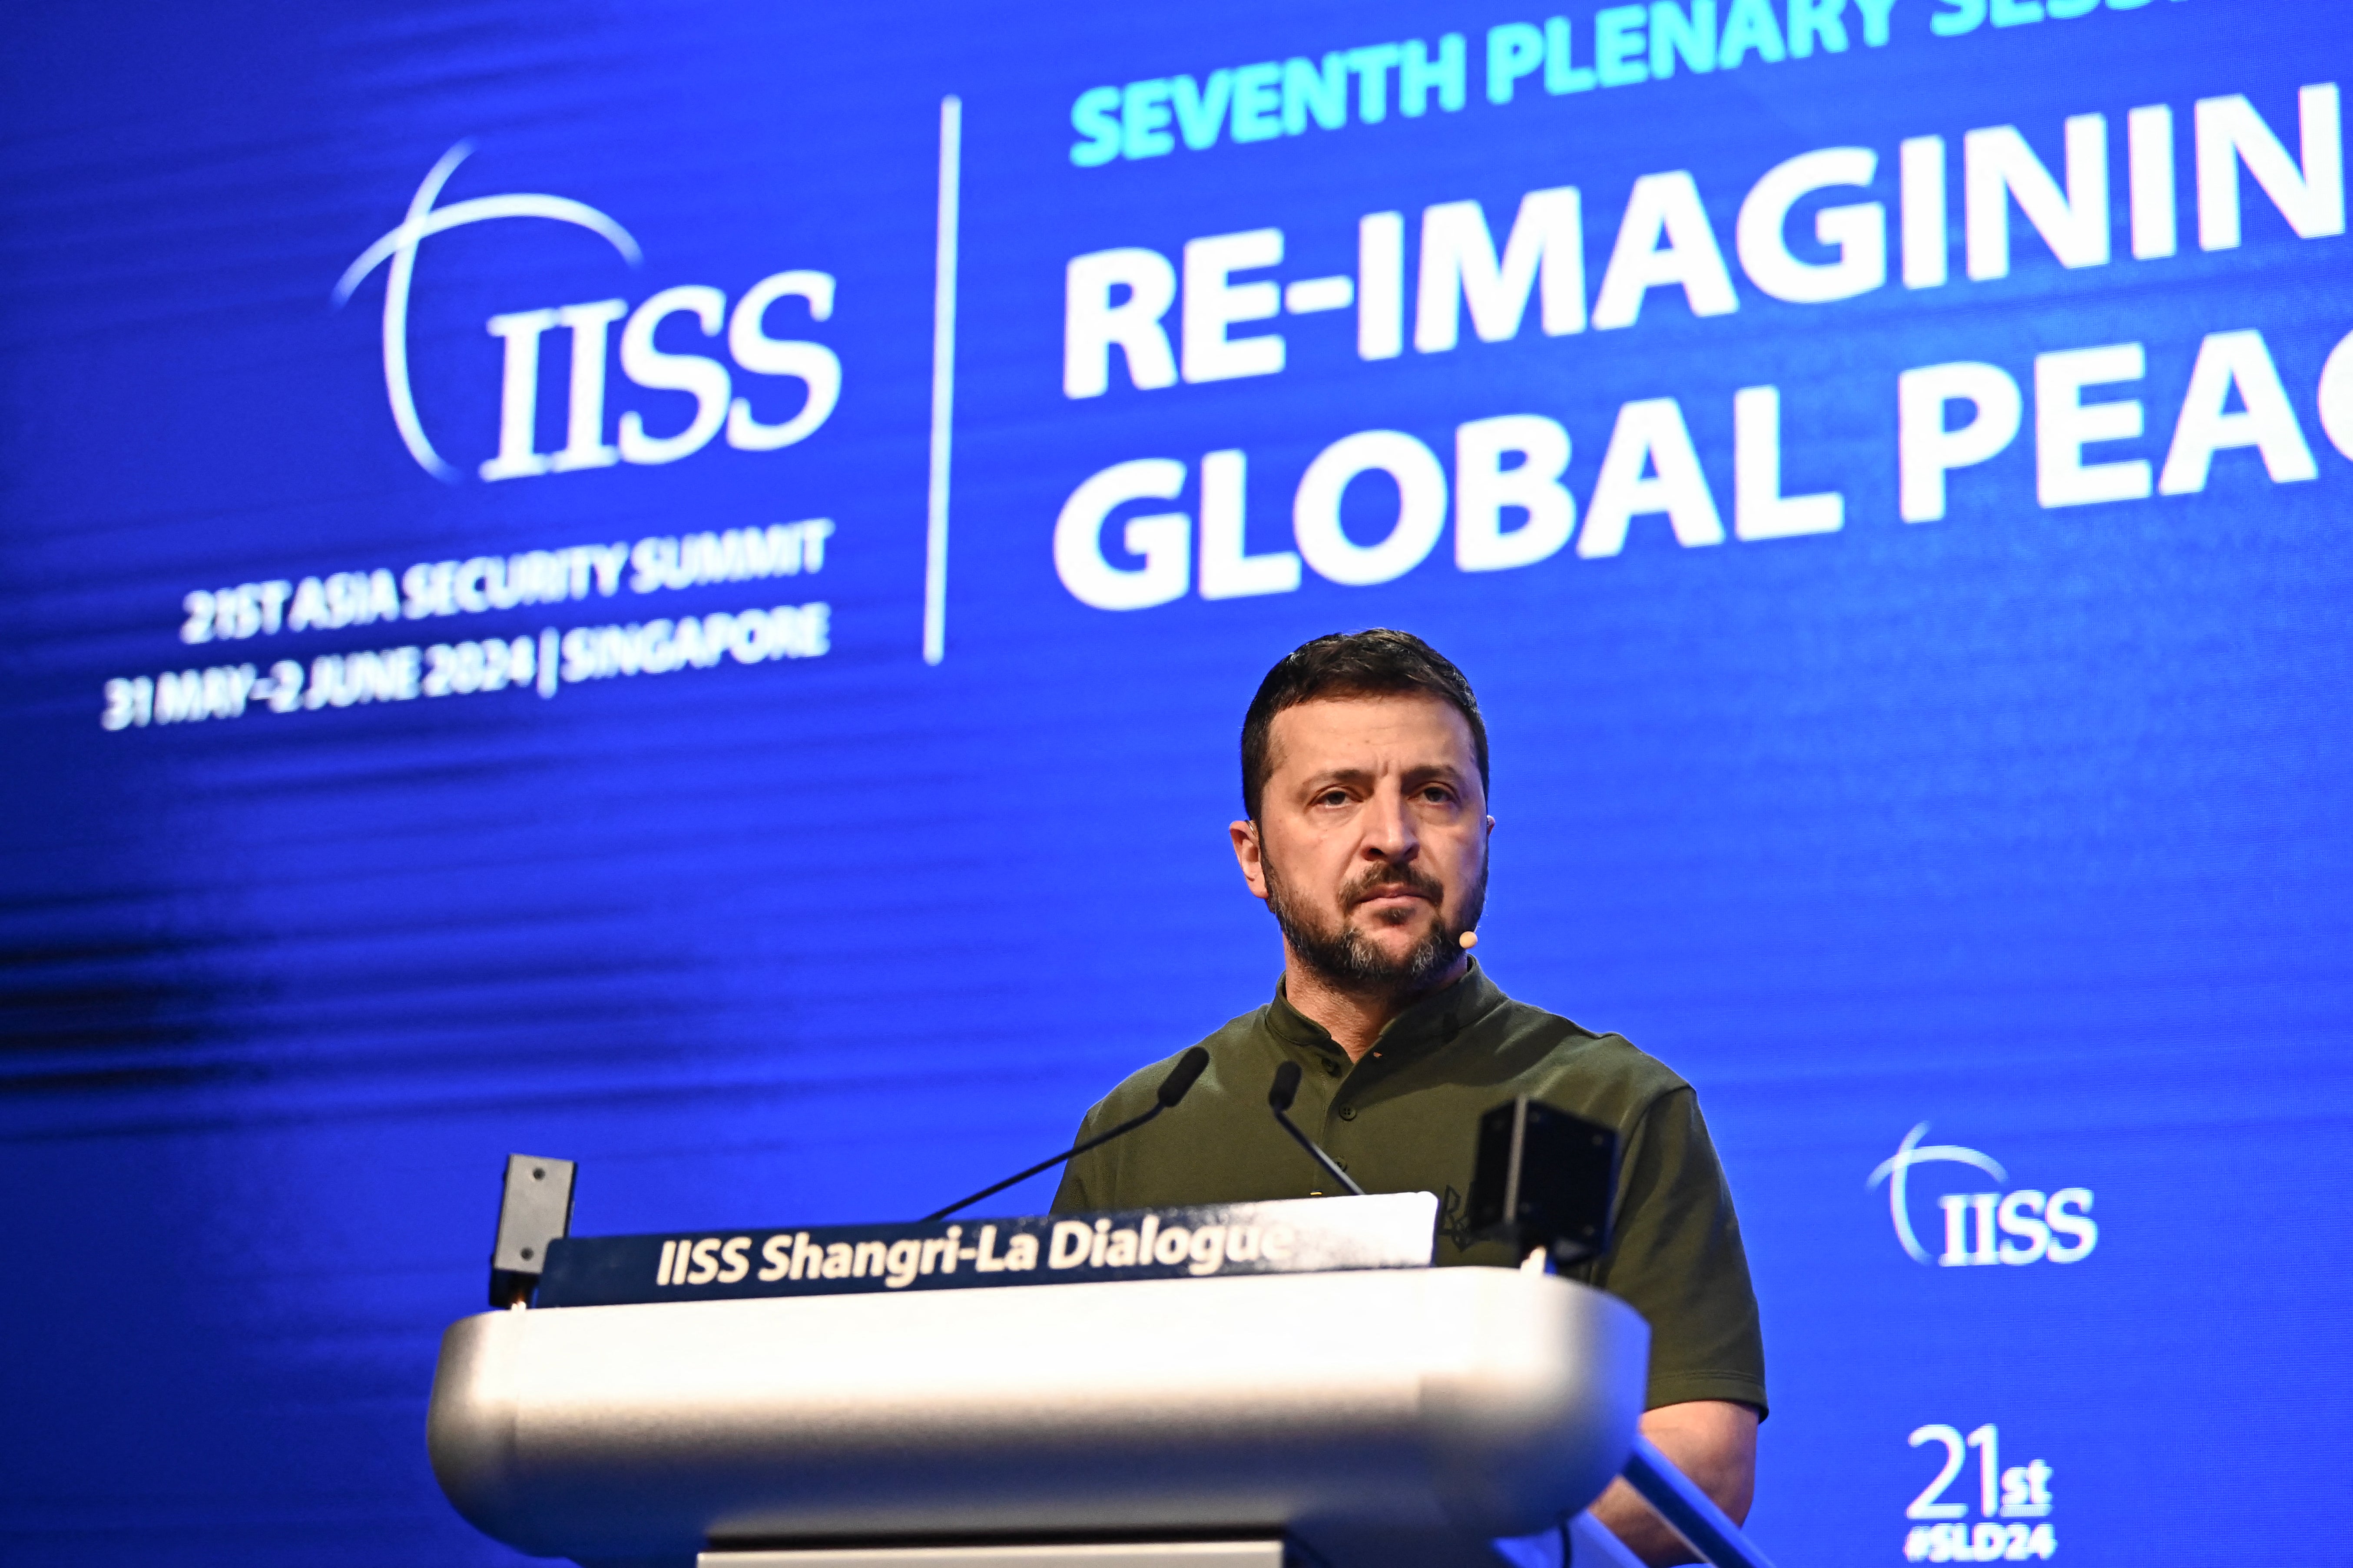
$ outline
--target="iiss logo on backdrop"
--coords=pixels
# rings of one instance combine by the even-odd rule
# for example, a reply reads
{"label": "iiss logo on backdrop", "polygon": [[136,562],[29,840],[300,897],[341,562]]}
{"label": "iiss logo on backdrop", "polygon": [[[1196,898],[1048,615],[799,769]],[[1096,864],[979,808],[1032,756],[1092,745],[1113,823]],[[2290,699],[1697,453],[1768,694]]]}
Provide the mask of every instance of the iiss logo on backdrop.
{"label": "iiss logo on backdrop", "polygon": [[[2100,1229],[2091,1216],[2094,1195],[2088,1187],[2069,1186],[2049,1191],[2014,1186],[2003,1163],[1983,1151],[1957,1144],[1924,1142],[1930,1123],[1915,1125],[1867,1179],[1871,1189],[1885,1184],[1894,1238],[1908,1257],[1920,1265],[1948,1268],[2079,1263],[2096,1248]],[[1964,1432],[1961,1423],[1930,1422],[1915,1426],[1906,1439],[1912,1449],[1943,1449],[1943,1464],[1905,1510],[1904,1559],[1913,1563],[2048,1560],[2057,1553],[2052,1464],[2039,1456],[2022,1464],[2004,1464],[2000,1426],[1987,1421]],[[1941,1215],[1941,1251],[1932,1253],[1914,1224],[1915,1174],[1923,1172],[1960,1178],[1960,1190],[1936,1193],[1935,1204]],[[1961,1480],[1971,1451],[1978,1460],[1975,1489]],[[1968,1191],[1991,1182],[1993,1191]]]}
{"label": "iiss logo on backdrop", "polygon": [[[634,307],[618,298],[500,313],[485,324],[504,347],[496,452],[476,468],[485,481],[683,459],[721,436],[735,449],[769,452],[806,440],[829,419],[841,393],[841,362],[825,344],[770,336],[765,322],[773,306],[797,299],[819,323],[833,313],[835,278],[796,268],[762,277],[730,308],[721,289],[698,283],[663,288]],[[533,691],[547,699],[569,683],[822,657],[831,650],[831,605],[817,600],[799,604],[744,604],[703,613],[615,624],[495,627],[492,636],[320,653],[309,660],[234,663],[107,679],[100,723],[108,731],[506,691]],[[638,594],[813,574],[823,568],[834,520],[818,518],[493,553],[412,563],[397,579],[387,565],[192,590],[184,597],[183,643],[200,644],[502,611]],[[427,434],[413,391],[407,325],[418,250],[427,237],[492,219],[533,218],[573,226],[599,236],[632,268],[644,259],[636,237],[606,212],[564,196],[518,192],[435,205],[471,145],[461,142],[437,162],[417,188],[401,222],[355,258],[332,291],[339,307],[381,266],[386,272],[382,323],[383,380],[395,425],[411,457],[429,474],[454,484],[460,477]],[[536,442],[542,342],[552,330],[572,334],[565,443],[543,452]],[[607,340],[618,323],[620,370],[635,387],[691,397],[694,411],[681,429],[656,431],[672,416],[625,409],[607,441]],[[683,314],[709,339],[724,335],[727,360],[658,347],[657,331]],[[738,376],[797,380],[804,388],[797,411],[776,419],[790,394],[738,395]]]}
{"label": "iiss logo on backdrop", "polygon": [[[1923,1121],[1904,1136],[1894,1153],[1872,1172],[1868,1186],[1887,1185],[1889,1210],[1896,1241],[1915,1262],[1950,1268],[1998,1265],[2022,1267],[2042,1261],[2069,1265],[2087,1258],[2096,1247],[2100,1230],[2090,1215],[2094,1195],[2089,1188],[2070,1185],[2048,1192],[2031,1188],[2010,1188],[2007,1169],[1989,1153],[1958,1145],[1922,1143],[1930,1125]],[[1942,1193],[1935,1200],[1942,1216],[1940,1252],[1932,1254],[1915,1227],[1912,1210],[1913,1173],[1924,1167],[1956,1165],[1990,1178],[1999,1190]]]}
{"label": "iiss logo on backdrop", "polygon": [[[635,306],[617,298],[501,313],[489,318],[485,330],[505,344],[497,453],[478,466],[480,479],[497,480],[632,464],[666,464],[691,456],[723,432],[729,447],[749,451],[773,451],[808,438],[828,420],[839,401],[842,374],[839,357],[822,343],[768,336],[765,323],[771,308],[790,298],[803,300],[813,322],[830,319],[837,282],[829,273],[796,268],[771,274],[752,285],[729,310],[723,289],[700,283],[664,288]],[[626,227],[598,209],[566,197],[520,193],[477,197],[436,207],[442,189],[473,147],[462,141],[438,161],[417,189],[404,219],[355,258],[332,290],[339,308],[380,265],[386,269],[382,330],[383,372],[393,420],[408,452],[427,473],[455,483],[459,471],[442,458],[424,429],[411,385],[407,323],[417,253],[425,238],[459,227],[504,218],[534,218],[573,225],[603,237],[631,268],[642,264],[642,248]],[[617,322],[621,372],[636,387],[691,395],[695,412],[681,429],[657,435],[640,411],[620,413],[614,440],[607,440],[607,342]],[[536,448],[542,340],[553,330],[572,334],[565,446],[550,453]],[[798,411],[781,420],[762,420],[750,397],[735,394],[736,373],[803,382],[807,395]],[[654,341],[664,322],[680,314],[691,318],[704,338],[724,337],[728,359],[664,351]]]}

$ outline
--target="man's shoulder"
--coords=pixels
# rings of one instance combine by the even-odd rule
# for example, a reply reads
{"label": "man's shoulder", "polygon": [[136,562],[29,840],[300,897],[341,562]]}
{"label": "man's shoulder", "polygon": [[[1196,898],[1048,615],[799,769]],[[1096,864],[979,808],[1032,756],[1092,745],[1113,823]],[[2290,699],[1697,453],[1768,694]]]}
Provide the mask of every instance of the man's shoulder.
{"label": "man's shoulder", "polygon": [[1657,1101],[1691,1087],[1674,1069],[1618,1033],[1596,1030],[1537,1005],[1505,996],[1465,1031],[1465,1042],[1474,1053],[1491,1057],[1512,1089],[1593,1119],[1629,1129]]}

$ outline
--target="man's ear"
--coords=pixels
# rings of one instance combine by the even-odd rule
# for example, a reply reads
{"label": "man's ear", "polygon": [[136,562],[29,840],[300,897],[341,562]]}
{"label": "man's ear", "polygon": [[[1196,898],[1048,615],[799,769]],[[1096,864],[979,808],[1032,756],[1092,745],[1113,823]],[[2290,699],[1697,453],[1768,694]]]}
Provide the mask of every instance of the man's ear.
{"label": "man's ear", "polygon": [[1259,826],[1253,821],[1246,819],[1230,822],[1229,831],[1233,849],[1246,882],[1253,895],[1263,900],[1268,897]]}

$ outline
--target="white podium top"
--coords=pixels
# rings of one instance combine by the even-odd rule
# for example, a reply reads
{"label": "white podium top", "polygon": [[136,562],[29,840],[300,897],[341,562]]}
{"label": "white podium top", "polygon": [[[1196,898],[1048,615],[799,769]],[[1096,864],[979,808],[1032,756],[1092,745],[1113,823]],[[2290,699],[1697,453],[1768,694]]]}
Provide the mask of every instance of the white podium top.
{"label": "white podium top", "polygon": [[679,1555],[718,1547],[1289,1531],[1339,1568],[1487,1562],[1486,1538],[1537,1532],[1589,1503],[1625,1464],[1642,1403],[1649,1335],[1638,1314],[1610,1297],[1557,1278],[1482,1268],[1158,1280],[1004,1289],[538,1310],[483,1314],[455,1323],[445,1337],[427,1432],[436,1475],[461,1513],[487,1533],[531,1553],[597,1560]]}

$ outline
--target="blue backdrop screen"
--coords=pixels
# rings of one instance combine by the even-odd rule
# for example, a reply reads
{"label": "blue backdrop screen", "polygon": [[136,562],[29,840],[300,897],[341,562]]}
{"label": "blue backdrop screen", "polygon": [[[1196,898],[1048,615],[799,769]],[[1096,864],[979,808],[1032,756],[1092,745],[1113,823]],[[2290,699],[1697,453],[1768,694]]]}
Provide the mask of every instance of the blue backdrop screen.
{"label": "blue backdrop screen", "polygon": [[2353,574],[2353,311],[2340,85],[2353,58],[2337,6],[2236,0],[1673,0],[1604,6],[601,7],[485,4],[49,9],[13,18],[0,113],[0,616],[5,616],[5,1395],[0,1539],[11,1562],[404,1564],[506,1561],[446,1509],[425,1465],[421,1417],[439,1329],[480,1304],[500,1162],[512,1149],[578,1159],[584,1232],[907,1216],[1053,1148],[1108,1084],[1267,997],[1280,953],[1228,853],[1240,712],[1266,667],[1312,634],[1382,624],[1427,636],[1475,681],[1493,729],[1496,865],[1481,957],[1510,993],[1632,1038],[1697,1083],[1735,1184],[1764,1309],[1772,1392],[1754,1533],[1786,1563],[2020,1558],[2095,1564],[2330,1554],[2308,1511],[2353,1462],[2342,1310],[2353,898],[2346,607]]}

